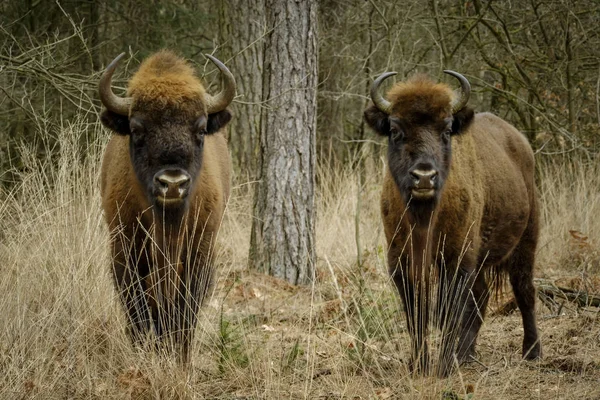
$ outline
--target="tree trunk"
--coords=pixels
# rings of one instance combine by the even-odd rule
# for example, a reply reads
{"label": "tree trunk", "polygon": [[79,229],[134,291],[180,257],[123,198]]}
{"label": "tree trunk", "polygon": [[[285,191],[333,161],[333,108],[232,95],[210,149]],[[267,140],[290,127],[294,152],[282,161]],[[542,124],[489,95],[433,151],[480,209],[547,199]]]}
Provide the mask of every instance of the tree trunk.
{"label": "tree trunk", "polygon": [[263,79],[263,106],[262,110],[259,167],[260,175],[256,188],[250,254],[250,266],[294,284],[306,284],[312,280],[315,262],[315,211],[314,207],[316,119],[317,49],[317,2],[310,0],[292,2],[285,0],[266,0],[267,27],[272,30],[266,40]]}
{"label": "tree trunk", "polygon": [[235,114],[229,129],[229,139],[236,170],[247,176],[251,181],[255,178],[258,160],[262,89],[263,85],[262,67],[264,54],[265,16],[264,2],[260,1],[253,2],[246,0],[228,0],[223,3],[224,10],[222,14],[224,17],[220,24],[223,30],[223,42],[231,61],[227,62],[236,77],[237,99],[233,109]]}
{"label": "tree trunk", "polygon": [[565,36],[565,52],[567,57],[566,70],[567,99],[568,103],[568,117],[570,133],[574,135],[577,131],[576,124],[575,112],[574,103],[574,93],[573,72],[572,74],[573,66],[573,58],[570,27],[570,21],[567,19],[565,26],[566,33]]}
{"label": "tree trunk", "polygon": [[99,7],[98,0],[92,0],[89,4],[89,19],[87,22],[88,26],[88,30],[87,34],[91,43],[89,44],[91,55],[91,69],[94,71],[98,71],[101,65],[100,56],[100,51],[99,47],[101,42],[99,34],[100,24],[100,12]]}

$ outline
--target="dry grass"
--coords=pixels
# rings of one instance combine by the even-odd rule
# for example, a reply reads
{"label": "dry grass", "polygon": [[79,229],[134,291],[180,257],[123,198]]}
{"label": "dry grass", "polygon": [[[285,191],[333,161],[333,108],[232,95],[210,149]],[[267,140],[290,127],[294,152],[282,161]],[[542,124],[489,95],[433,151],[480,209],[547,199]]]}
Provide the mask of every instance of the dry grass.
{"label": "dry grass", "polygon": [[[97,178],[103,141],[88,144],[84,155],[78,150],[81,132],[96,130],[100,127],[77,122],[60,130],[57,169],[49,161],[28,157],[20,173],[23,184],[7,193],[0,193],[0,366],[0,399],[109,398],[123,399],[220,398],[320,398],[521,399],[600,398],[600,320],[596,309],[585,310],[566,303],[559,316],[537,305],[545,357],[540,362],[522,362],[520,356],[522,333],[519,313],[485,320],[478,346],[480,362],[465,367],[448,379],[411,376],[408,371],[409,340],[397,298],[385,272],[385,247],[379,214],[380,175],[370,173],[360,189],[355,171],[321,169],[319,177],[317,244],[317,280],[312,287],[298,287],[246,270],[251,218],[251,183],[235,186],[220,236],[218,284],[207,306],[202,309],[190,369],[184,370],[168,357],[134,350],[124,332],[124,318],[109,276],[107,233],[101,216]],[[598,248],[600,241],[600,166],[591,164],[550,162],[540,166],[543,224],[538,260],[538,276],[556,279],[600,274]],[[379,164],[369,170],[383,170]]]}
{"label": "dry grass", "polygon": [[543,267],[545,273],[562,275],[563,271],[592,273],[600,276],[600,165],[598,160],[588,161],[545,162],[540,164],[540,193],[543,200],[542,214],[544,222],[538,259]]}

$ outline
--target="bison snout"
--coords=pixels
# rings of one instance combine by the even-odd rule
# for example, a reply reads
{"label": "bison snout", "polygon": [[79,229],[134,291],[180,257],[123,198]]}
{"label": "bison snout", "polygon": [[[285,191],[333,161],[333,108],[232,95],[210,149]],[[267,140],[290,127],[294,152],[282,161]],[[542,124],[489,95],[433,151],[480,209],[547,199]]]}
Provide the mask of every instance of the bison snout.
{"label": "bison snout", "polygon": [[434,184],[437,179],[438,173],[435,169],[414,169],[410,171],[411,176],[413,177],[416,188],[433,188]]}
{"label": "bison snout", "polygon": [[162,170],[154,176],[154,181],[155,193],[160,201],[165,202],[172,200],[181,200],[187,196],[190,184],[190,176],[184,171],[177,169],[173,169],[169,170]]}
{"label": "bison snout", "polygon": [[436,182],[438,178],[438,171],[432,168],[415,168],[409,172],[413,180],[413,185],[412,192],[413,198],[422,199],[427,199],[433,197],[435,193],[435,188]]}

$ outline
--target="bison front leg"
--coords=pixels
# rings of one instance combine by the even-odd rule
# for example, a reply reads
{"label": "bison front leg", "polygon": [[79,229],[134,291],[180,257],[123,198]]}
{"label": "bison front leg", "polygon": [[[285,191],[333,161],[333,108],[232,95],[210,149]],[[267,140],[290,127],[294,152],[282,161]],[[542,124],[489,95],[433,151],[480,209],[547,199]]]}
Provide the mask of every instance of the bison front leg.
{"label": "bison front leg", "polygon": [[112,246],[112,253],[113,265],[112,269],[115,286],[126,314],[128,325],[128,330],[133,343],[138,345],[142,345],[151,328],[151,319],[150,310],[145,293],[145,283],[140,277],[140,269],[144,268],[133,254],[133,250],[128,246],[123,246],[122,240],[117,237],[113,239]]}
{"label": "bison front leg", "polygon": [[176,340],[180,349],[180,355],[182,363],[188,363],[190,348],[194,337],[194,333],[198,318],[198,313],[208,293],[211,286],[213,273],[211,263],[203,260],[203,257],[196,257],[192,256],[191,259],[196,259],[196,261],[187,265],[184,269],[178,292],[173,322],[176,328]]}
{"label": "bison front leg", "polygon": [[457,354],[458,362],[462,363],[471,361],[471,357],[475,355],[475,350],[476,340],[484,319],[489,297],[489,291],[483,271],[480,271],[474,279],[474,282],[471,288],[467,293],[467,297],[461,323],[461,333],[458,341]]}
{"label": "bison front leg", "polygon": [[402,300],[407,321],[407,327],[411,337],[412,347],[412,353],[410,367],[413,372],[417,372],[428,373],[429,367],[429,356],[428,347],[426,339],[429,314],[427,297],[428,293],[428,279],[423,279],[422,268],[415,268],[410,258],[406,257],[403,264],[399,256],[391,249],[389,255],[390,272],[393,280]]}
{"label": "bison front leg", "polygon": [[462,363],[470,360],[470,356],[474,355],[475,341],[481,326],[487,305],[488,291],[483,274],[477,274],[467,256],[464,258],[461,266],[441,266],[440,271],[440,286],[438,294],[438,312],[440,316],[440,326],[442,333],[442,339],[440,355],[440,361],[437,374],[442,377],[448,376],[452,372],[455,362]]}

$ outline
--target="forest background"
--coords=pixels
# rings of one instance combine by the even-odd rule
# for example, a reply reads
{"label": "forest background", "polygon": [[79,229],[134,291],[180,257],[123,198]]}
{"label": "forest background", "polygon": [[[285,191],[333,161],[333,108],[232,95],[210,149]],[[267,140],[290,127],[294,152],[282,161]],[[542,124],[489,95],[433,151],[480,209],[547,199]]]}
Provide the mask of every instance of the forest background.
{"label": "forest background", "polygon": [[[317,159],[347,163],[358,151],[380,156],[381,143],[365,127],[361,115],[368,101],[368,88],[374,78],[384,71],[397,70],[399,81],[415,73],[427,73],[434,79],[444,79],[441,69],[452,69],[466,75],[475,90],[470,103],[478,110],[493,112],[517,126],[541,155],[597,154],[600,145],[598,126],[600,119],[600,62],[599,5],[595,0],[572,1],[409,1],[325,1],[320,1],[318,16],[318,92]],[[129,67],[121,70],[120,87],[143,58],[161,48],[173,49],[193,61],[212,84],[217,76],[202,55],[208,53],[216,55],[234,71],[238,81],[238,96],[230,136],[230,147],[238,174],[251,176],[256,166],[262,87],[261,77],[264,40],[266,35],[264,4],[239,0],[217,1],[75,1],[28,0],[24,1],[5,1],[1,3],[0,148],[0,181],[5,184],[13,178],[6,171],[20,166],[19,142],[40,142],[39,152],[48,152],[48,135],[60,120],[84,112],[93,122],[101,108],[96,91],[99,74],[107,63],[124,50],[132,57]]]}
{"label": "forest background", "polygon": [[[263,97],[263,64],[266,40],[272,32],[266,21],[268,1],[7,0],[0,2],[0,294],[0,390],[0,398],[430,398],[434,399],[507,398],[600,398],[600,319],[596,302],[600,291],[600,4],[595,0],[493,0],[319,1],[316,15],[318,54],[315,207],[317,211],[314,280],[307,286],[295,286],[248,269],[254,188],[257,177],[261,119],[270,103]],[[398,299],[388,277],[378,203],[387,144],[366,127],[362,119],[372,80],[385,71],[398,71],[397,82],[419,72],[456,86],[441,70],[452,69],[466,75],[474,89],[469,103],[478,111],[493,111],[525,133],[535,152],[542,221],[536,268],[536,284],[540,290],[538,313],[545,358],[532,364],[520,361],[521,322],[518,312],[511,312],[510,292],[492,304],[479,341],[478,361],[446,380],[412,376],[408,370],[409,340]],[[236,77],[238,97],[230,107],[234,115],[228,131],[234,171],[233,192],[222,227],[217,286],[200,317],[192,370],[184,371],[171,361],[133,350],[124,332],[124,318],[109,275],[108,236],[101,215],[98,185],[99,159],[110,134],[99,124],[98,80],[105,66],[123,51],[128,53],[113,82],[115,93],[123,93],[128,78],[146,56],[166,47],[190,59],[213,93],[220,89],[219,74],[203,55],[210,52],[224,62]],[[300,81],[295,91],[308,89]],[[573,291],[553,293],[556,287]]]}

